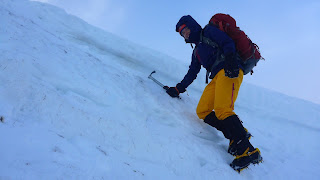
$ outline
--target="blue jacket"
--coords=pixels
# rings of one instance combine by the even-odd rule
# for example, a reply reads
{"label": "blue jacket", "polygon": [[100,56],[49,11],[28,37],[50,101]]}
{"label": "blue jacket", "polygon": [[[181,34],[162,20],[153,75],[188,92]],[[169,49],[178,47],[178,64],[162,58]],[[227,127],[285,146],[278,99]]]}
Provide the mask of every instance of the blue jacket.
{"label": "blue jacket", "polygon": [[211,77],[214,77],[220,70],[224,68],[224,61],[221,62],[212,67],[215,62],[217,58],[218,49],[211,46],[207,44],[200,42],[200,35],[203,31],[203,35],[208,38],[215,42],[219,45],[220,49],[225,56],[229,54],[235,54],[236,50],[234,42],[226,33],[220,30],[214,26],[207,26],[203,29],[201,27],[190,15],[184,16],[179,20],[176,27],[176,31],[178,31],[179,27],[184,24],[189,28],[191,32],[188,40],[185,41],[188,43],[193,43],[197,45],[193,51],[192,60],[189,69],[183,80],[180,83],[183,88],[187,88],[196,78],[201,68],[201,64],[207,71],[211,72]]}

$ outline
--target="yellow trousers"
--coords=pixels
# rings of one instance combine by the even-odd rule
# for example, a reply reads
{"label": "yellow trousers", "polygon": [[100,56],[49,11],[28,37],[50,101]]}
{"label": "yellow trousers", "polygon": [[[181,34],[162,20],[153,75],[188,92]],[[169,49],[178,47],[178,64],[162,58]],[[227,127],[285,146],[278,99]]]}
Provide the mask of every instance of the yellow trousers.
{"label": "yellow trousers", "polygon": [[241,69],[237,78],[230,78],[226,77],[224,69],[221,69],[217,74],[205,88],[201,97],[198,104],[196,111],[199,118],[203,119],[214,110],[216,115],[219,120],[223,120],[232,115],[235,115],[234,111],[234,104],[237,98],[238,94],[243,78],[243,72]]}

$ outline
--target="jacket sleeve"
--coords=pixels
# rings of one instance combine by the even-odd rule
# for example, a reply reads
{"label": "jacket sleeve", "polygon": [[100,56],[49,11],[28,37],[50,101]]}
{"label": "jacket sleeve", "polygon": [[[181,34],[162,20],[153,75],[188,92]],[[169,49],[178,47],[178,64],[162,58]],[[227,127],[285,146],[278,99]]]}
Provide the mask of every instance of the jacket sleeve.
{"label": "jacket sleeve", "polygon": [[196,80],[197,75],[200,71],[201,67],[201,65],[197,58],[195,54],[196,51],[194,50],[193,52],[191,64],[189,67],[189,69],[187,73],[184,77],[185,78],[181,81],[181,85],[185,88],[187,88],[194,80],[195,78]]}

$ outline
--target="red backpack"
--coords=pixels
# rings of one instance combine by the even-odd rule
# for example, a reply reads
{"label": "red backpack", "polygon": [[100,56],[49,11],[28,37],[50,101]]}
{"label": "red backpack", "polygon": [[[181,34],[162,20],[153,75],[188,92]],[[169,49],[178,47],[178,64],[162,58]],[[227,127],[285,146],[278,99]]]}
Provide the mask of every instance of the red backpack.
{"label": "red backpack", "polygon": [[[249,37],[238,27],[236,26],[236,22],[234,18],[227,14],[218,13],[213,16],[212,17],[209,22],[210,25],[213,25],[217,27],[222,31],[226,33],[235,43],[236,48],[243,62],[242,62],[244,66],[244,69],[248,69],[248,71],[252,73],[252,69],[257,63],[260,59],[263,59],[260,54],[259,47],[251,41]],[[246,75],[249,72],[245,72]],[[249,66],[250,67],[245,67],[245,66]]]}

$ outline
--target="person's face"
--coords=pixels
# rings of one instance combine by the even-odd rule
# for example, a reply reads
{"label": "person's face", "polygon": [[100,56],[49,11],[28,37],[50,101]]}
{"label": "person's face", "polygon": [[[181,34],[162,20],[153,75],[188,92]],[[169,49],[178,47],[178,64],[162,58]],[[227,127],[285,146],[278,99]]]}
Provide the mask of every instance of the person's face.
{"label": "person's face", "polygon": [[190,29],[187,27],[186,27],[181,31],[181,35],[187,40],[189,39],[190,33]]}

